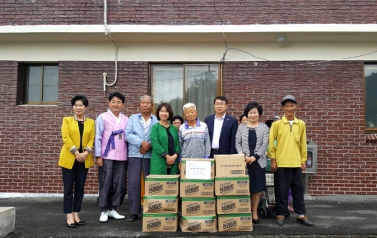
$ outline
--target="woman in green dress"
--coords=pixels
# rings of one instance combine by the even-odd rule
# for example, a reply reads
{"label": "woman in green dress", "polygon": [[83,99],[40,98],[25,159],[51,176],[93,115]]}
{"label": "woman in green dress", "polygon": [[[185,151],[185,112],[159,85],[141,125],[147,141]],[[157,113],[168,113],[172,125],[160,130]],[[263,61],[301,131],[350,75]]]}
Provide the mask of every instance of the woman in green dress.
{"label": "woman in green dress", "polygon": [[178,135],[178,131],[176,127],[171,125],[170,121],[174,114],[171,106],[167,103],[163,103],[158,106],[156,114],[157,118],[159,122],[152,126],[151,133],[151,142],[152,150],[150,170],[150,174],[167,175],[177,175],[177,163],[174,163],[179,156],[180,149],[180,145]]}

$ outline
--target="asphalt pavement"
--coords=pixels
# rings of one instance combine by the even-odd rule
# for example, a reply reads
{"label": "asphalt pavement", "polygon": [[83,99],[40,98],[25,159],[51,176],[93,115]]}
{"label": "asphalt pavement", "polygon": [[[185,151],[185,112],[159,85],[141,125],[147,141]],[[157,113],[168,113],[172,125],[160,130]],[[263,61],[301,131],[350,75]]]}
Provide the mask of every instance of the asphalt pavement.
{"label": "asphalt pavement", "polygon": [[[66,217],[62,211],[62,197],[34,197],[12,198],[0,198],[0,207],[16,207],[16,231],[6,236],[9,238],[32,237],[232,237],[236,238],[247,237],[274,237],[278,238],[287,237],[352,237],[356,238],[363,237],[377,237],[377,196],[339,196],[315,197],[311,200],[306,200],[307,217],[315,224],[313,227],[307,227],[300,224],[296,223],[296,214],[292,213],[284,226],[280,227],[275,223],[275,219],[272,217],[264,219],[260,219],[260,223],[255,225],[253,232],[227,232],[205,233],[184,233],[178,229],[178,232],[166,233],[142,233],[142,220],[140,219],[132,223],[122,220],[110,220],[106,223],[99,223],[100,210],[95,206],[96,196],[85,196],[83,203],[82,210],[80,214],[81,219],[85,221],[86,225],[77,227],[73,229],[66,226]],[[129,216],[128,202],[126,197],[124,204],[117,211],[121,214]]]}

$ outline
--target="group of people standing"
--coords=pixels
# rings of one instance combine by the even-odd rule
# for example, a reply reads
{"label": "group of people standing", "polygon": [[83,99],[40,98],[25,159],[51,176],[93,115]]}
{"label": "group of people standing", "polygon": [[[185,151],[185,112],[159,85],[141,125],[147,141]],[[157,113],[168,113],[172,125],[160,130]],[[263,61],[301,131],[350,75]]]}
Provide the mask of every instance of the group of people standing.
{"label": "group of people standing", "polygon": [[73,228],[86,223],[79,218],[84,192],[84,187],[88,169],[93,166],[92,153],[94,149],[95,162],[98,167],[99,195],[96,203],[101,210],[99,222],[107,222],[109,218],[125,219],[125,215],[121,215],[115,210],[123,204],[128,183],[128,197],[130,217],[126,220],[132,222],[138,220],[141,209],[141,176],[145,177],[151,174],[178,174],[181,158],[212,158],[217,154],[244,154],[250,181],[250,188],[252,204],[252,217],[254,224],[259,223],[257,210],[260,198],[260,192],[266,190],[265,169],[267,164],[266,151],[268,145],[268,155],[271,159],[271,168],[275,174],[276,217],[278,225],[283,225],[285,220],[289,216],[288,205],[288,190],[292,188],[293,205],[297,215],[297,222],[310,226],[314,225],[304,216],[305,210],[301,173],[305,168],[307,153],[305,123],[294,116],[297,106],[296,99],[290,95],[283,98],[282,105],[285,116],[273,123],[270,130],[268,126],[260,121],[263,111],[262,106],[255,101],[246,105],[242,118],[246,116],[246,121],[239,124],[237,120],[226,113],[228,108],[228,99],[221,95],[214,99],[215,114],[206,117],[204,122],[199,121],[195,103],[188,103],[183,106],[184,119],[174,113],[169,103],[162,103],[157,107],[156,115],[152,115],[153,101],[152,97],[145,95],[140,98],[140,112],[128,118],[122,112],[126,98],[120,93],[114,92],[109,95],[108,111],[99,115],[95,122],[84,116],[89,102],[83,95],[77,95],[71,99],[74,116],[64,117],[62,128],[63,145],[60,156],[59,165],[63,170],[64,193],[63,211],[67,214],[67,226]]}

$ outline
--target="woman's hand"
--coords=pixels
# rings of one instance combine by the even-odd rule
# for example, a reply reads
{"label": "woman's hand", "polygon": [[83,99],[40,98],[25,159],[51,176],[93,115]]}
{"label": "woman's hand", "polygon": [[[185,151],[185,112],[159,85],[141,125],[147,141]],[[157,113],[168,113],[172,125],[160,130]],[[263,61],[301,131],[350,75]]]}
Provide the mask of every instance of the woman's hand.
{"label": "woman's hand", "polygon": [[173,154],[175,155],[171,156],[171,162],[172,162],[171,164],[172,166],[175,162],[178,156],[177,154]]}
{"label": "woman's hand", "polygon": [[166,163],[169,165],[173,165],[177,156],[175,155],[171,156],[167,155],[165,156],[166,160]]}
{"label": "woman's hand", "polygon": [[245,155],[245,160],[246,164],[249,164],[250,162],[250,157],[246,156]]}
{"label": "woman's hand", "polygon": [[245,160],[248,165],[251,165],[255,160],[256,162],[256,158],[253,156],[249,157],[247,156],[246,155]]}
{"label": "woman's hand", "polygon": [[77,161],[80,163],[84,162],[84,159],[82,157],[82,153],[79,153],[79,151],[77,151],[74,153],[75,155],[76,162]]}
{"label": "woman's hand", "polygon": [[253,156],[251,156],[250,159],[251,159],[251,163],[250,164],[256,161],[256,158]]}
{"label": "woman's hand", "polygon": [[77,151],[75,153],[76,157],[76,160],[81,163],[85,162],[86,157],[88,156],[89,152],[85,151],[82,153],[78,153],[78,154],[76,153]]}

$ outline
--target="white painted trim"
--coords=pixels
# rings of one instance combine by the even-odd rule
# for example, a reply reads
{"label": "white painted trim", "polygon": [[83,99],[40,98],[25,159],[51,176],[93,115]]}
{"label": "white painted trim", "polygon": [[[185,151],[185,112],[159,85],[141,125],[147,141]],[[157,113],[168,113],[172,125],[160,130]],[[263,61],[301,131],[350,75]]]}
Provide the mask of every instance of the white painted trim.
{"label": "white painted trim", "polygon": [[[248,52],[260,58],[255,58],[248,54],[235,50],[229,50],[226,55],[225,62],[246,61],[261,61],[260,57],[272,61],[313,61],[352,60],[375,61],[377,58],[377,47],[375,42],[294,42],[288,41],[282,45],[275,42],[238,42],[228,41],[228,47],[235,48]],[[0,44],[0,60],[26,62],[48,62],[71,61],[114,61],[114,48],[110,42],[15,42],[13,43],[4,43]],[[197,42],[193,43],[177,42],[172,43],[166,42],[136,42],[122,44],[119,49],[118,58],[119,61],[128,61],[133,62],[137,61],[150,62],[220,62],[226,49],[223,42]],[[100,75],[98,80],[102,80],[102,75]]]}

